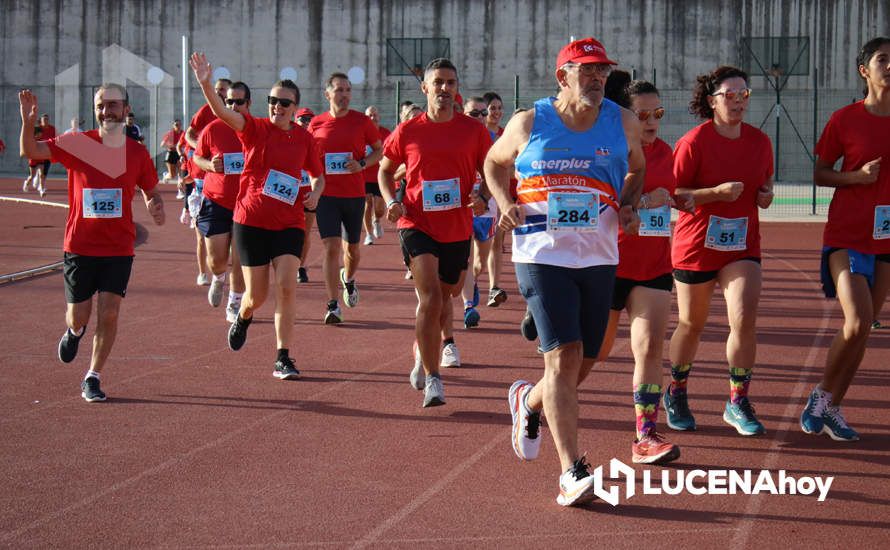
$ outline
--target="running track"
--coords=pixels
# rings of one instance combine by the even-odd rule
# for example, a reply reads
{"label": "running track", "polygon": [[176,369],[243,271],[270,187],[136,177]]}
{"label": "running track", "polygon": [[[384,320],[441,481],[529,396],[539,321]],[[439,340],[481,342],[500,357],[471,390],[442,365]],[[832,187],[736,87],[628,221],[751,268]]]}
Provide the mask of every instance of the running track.
{"label": "running track", "polygon": [[[846,417],[864,436],[859,443],[843,444],[799,432],[797,415],[823,364],[828,342],[841,320],[838,304],[820,298],[817,273],[820,224],[764,224],[764,289],[760,307],[758,364],[751,393],[768,435],[754,439],[741,437],[720,420],[728,385],[723,350],[726,332],[722,298],[715,296],[712,315],[690,383],[692,407],[700,424],[698,433],[667,433],[683,450],[675,469],[785,469],[789,475],[836,476],[827,500],[819,504],[814,496],[635,496],[614,508],[600,501],[575,510],[555,505],[559,466],[547,431],[539,461],[520,464],[510,448],[506,390],[515,378],[537,378],[543,362],[516,329],[523,308],[510,268],[506,286],[511,298],[500,309],[483,308],[480,329],[455,331],[464,367],[444,372],[447,406],[421,410],[421,394],[408,386],[415,298],[403,271],[394,231],[364,252],[359,281],[361,301],[340,327],[321,325],[324,303],[318,236],[313,234],[309,284],[300,286],[294,355],[304,379],[286,383],[271,377],[274,341],[269,303],[258,314],[242,352],[228,351],[223,311],[207,306],[205,287],[195,287],[194,234],[179,224],[172,191],[166,190],[168,224],[156,228],[139,203],[135,208],[141,239],[115,348],[102,381],[110,401],[89,405],[80,398],[78,384],[88,364],[89,342],[71,366],[59,363],[55,347],[63,330],[64,294],[59,271],[0,286],[3,329],[0,338],[0,476],[0,544],[4,547],[418,547],[713,547],[884,546],[890,525],[890,428],[882,422],[887,404],[890,331],[875,331],[858,377],[845,402]],[[611,361],[598,367],[581,390],[580,446],[595,467],[615,457],[629,463],[633,424],[627,330],[622,328]],[[0,202],[0,274],[60,260],[65,209]],[[1,181],[0,196],[23,196],[16,180]],[[66,202],[62,182],[55,181],[46,201]]]}

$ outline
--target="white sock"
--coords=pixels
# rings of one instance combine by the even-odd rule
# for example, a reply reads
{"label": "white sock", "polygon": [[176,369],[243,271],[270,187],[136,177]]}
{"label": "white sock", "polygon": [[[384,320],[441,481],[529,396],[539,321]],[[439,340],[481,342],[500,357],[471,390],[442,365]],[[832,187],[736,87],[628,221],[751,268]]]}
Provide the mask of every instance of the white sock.
{"label": "white sock", "polygon": [[243,295],[243,293],[238,293],[231,291],[230,290],[229,295],[229,302],[240,303],[242,299]]}
{"label": "white sock", "polygon": [[98,381],[100,378],[100,373],[92,370],[89,370],[86,374],[85,379],[92,377],[96,378]]}
{"label": "white sock", "polygon": [[74,332],[69,326],[68,330],[70,334],[78,338],[82,337],[85,331],[86,326],[82,326],[79,332],[79,333]]}
{"label": "white sock", "polygon": [[225,271],[218,275],[213,273],[213,279],[214,281],[218,281],[225,282],[227,274]]}

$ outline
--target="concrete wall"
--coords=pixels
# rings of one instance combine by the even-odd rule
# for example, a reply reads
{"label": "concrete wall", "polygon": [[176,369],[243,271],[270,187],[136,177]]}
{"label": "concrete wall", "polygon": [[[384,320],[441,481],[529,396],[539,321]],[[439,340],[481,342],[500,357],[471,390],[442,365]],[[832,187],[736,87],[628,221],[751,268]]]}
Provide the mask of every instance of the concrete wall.
{"label": "concrete wall", "polygon": [[[611,56],[641,77],[654,78],[663,90],[688,90],[696,75],[723,63],[739,63],[742,51],[741,36],[810,36],[810,66],[819,68],[818,87],[844,98],[853,97],[860,86],[853,62],[860,45],[870,37],[890,34],[890,3],[886,0],[499,0],[379,0],[255,1],[135,0],[0,0],[0,123],[0,138],[15,143],[18,110],[13,91],[26,86],[39,90],[44,110],[54,114],[54,76],[77,64],[84,97],[102,78],[102,49],[116,43],[175,77],[174,101],[177,114],[181,109],[181,35],[188,35],[192,48],[206,51],[214,66],[225,65],[234,77],[251,83],[260,98],[286,65],[295,68],[306,106],[321,107],[321,83],[330,71],[361,67],[367,75],[366,82],[353,88],[356,106],[377,103],[383,108],[384,120],[393,123],[396,81],[403,83],[403,97],[418,98],[417,83],[412,77],[388,77],[385,73],[386,39],[398,37],[449,37],[452,58],[459,67],[463,94],[498,89],[512,108],[514,75],[518,75],[521,104],[552,92],[555,56],[570,36],[595,36],[603,42]],[[134,94],[135,106],[146,129],[152,131],[147,94]],[[813,76],[790,78],[788,90],[808,90],[814,86]],[[8,153],[0,159],[0,171],[18,170],[20,163]],[[90,125],[89,97],[81,98],[81,114]],[[768,90],[765,79],[756,77],[752,82],[759,94]],[[201,97],[191,89],[191,111],[195,109]],[[689,128],[694,122],[688,116],[673,122]],[[60,130],[67,123],[55,120]],[[829,111],[840,105],[824,105]]]}

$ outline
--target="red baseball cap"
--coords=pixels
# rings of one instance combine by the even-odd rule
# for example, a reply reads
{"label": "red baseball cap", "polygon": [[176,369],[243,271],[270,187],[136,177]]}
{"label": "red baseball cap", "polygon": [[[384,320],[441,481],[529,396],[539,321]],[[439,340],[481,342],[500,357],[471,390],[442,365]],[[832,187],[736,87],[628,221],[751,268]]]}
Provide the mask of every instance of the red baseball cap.
{"label": "red baseball cap", "polygon": [[300,109],[296,112],[295,117],[298,118],[305,116],[309,116],[313,117],[316,116],[314,112],[310,109],[305,107]]}
{"label": "red baseball cap", "polygon": [[613,65],[619,64],[609,59],[604,48],[601,43],[593,38],[587,37],[570,43],[562,48],[559,53],[557,59],[557,69],[568,63],[601,63]]}

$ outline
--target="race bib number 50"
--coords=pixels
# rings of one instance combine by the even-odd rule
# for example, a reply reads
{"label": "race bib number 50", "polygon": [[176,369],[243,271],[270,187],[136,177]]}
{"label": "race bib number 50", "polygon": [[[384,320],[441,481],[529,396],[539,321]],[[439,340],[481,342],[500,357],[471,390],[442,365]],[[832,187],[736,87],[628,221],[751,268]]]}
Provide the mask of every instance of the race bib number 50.
{"label": "race bib number 50", "polygon": [[638,234],[641,236],[649,236],[670,237],[670,227],[671,213],[669,204],[661,207],[645,209],[640,209],[638,213],[640,218],[640,226]]}
{"label": "race bib number 50", "polygon": [[83,188],[83,218],[118,218],[122,217],[122,190],[119,188],[103,189],[89,188]]}
{"label": "race bib number 50", "polygon": [[566,231],[587,232],[596,231],[598,225],[599,205],[599,195],[594,193],[579,193],[549,192],[548,200],[547,231]]}

